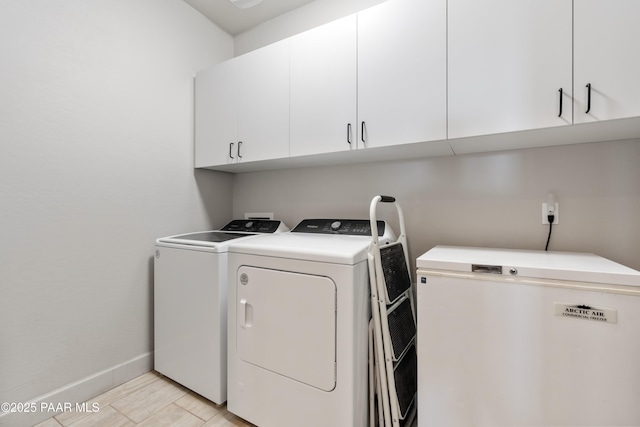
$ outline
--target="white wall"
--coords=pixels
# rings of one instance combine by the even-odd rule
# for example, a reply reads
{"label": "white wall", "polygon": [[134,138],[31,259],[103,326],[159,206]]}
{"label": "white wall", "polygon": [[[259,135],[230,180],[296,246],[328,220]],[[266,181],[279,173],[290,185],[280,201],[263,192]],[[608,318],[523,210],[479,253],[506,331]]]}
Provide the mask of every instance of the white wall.
{"label": "white wall", "polygon": [[275,18],[236,36],[234,42],[235,56],[240,55],[256,49],[329,22],[382,2],[386,0],[316,0],[301,7],[283,15]]}
{"label": "white wall", "polygon": [[[154,239],[160,236],[218,226],[231,218],[231,177],[227,174],[193,170],[193,74],[198,70],[233,56],[233,39],[180,0],[2,0],[0,8],[0,402],[23,402],[54,391],[53,397],[86,399],[150,368],[153,345],[152,300]],[[31,424],[31,417],[0,417],[0,425]],[[86,388],[75,387],[75,395],[55,392],[93,375]]]}
{"label": "white wall", "polygon": [[[378,193],[396,196],[404,211],[412,260],[437,244],[533,249],[544,249],[549,227],[541,225],[541,205],[550,191],[555,192],[560,208],[560,224],[554,227],[549,250],[588,252],[595,253],[640,270],[640,140],[634,140],[555,147],[377,163],[237,174],[234,178],[234,216],[260,209],[271,212],[291,226],[307,217],[352,218],[368,218],[369,201]],[[380,217],[391,221],[397,232],[395,210],[380,204]]]}

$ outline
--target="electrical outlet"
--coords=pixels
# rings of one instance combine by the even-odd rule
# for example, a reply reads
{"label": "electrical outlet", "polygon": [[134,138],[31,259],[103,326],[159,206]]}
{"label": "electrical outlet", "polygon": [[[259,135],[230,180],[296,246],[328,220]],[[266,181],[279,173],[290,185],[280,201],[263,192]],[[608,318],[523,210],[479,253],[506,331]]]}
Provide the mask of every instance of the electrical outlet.
{"label": "electrical outlet", "polygon": [[553,224],[559,224],[559,204],[557,203],[552,204],[552,206],[548,206],[551,204],[546,203],[542,203],[542,224],[549,224],[548,217],[550,214],[554,215],[554,219]]}

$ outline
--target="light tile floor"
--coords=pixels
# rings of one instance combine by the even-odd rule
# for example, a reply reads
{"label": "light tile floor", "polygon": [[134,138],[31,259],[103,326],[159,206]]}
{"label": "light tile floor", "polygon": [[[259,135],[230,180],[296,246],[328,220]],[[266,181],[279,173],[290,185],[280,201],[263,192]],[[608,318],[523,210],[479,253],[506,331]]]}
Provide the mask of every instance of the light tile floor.
{"label": "light tile floor", "polygon": [[[133,426],[150,427],[257,427],[227,411],[226,405],[217,405],[193,392],[159,373],[151,371],[112,389],[88,401],[85,407],[90,408],[96,407],[100,410],[91,413],[63,412],[33,427],[58,427],[62,426],[81,427],[129,427]],[[417,427],[417,420],[413,420],[412,427]]]}
{"label": "light tile floor", "polygon": [[151,427],[169,426],[192,427],[252,427],[253,425],[228,412],[225,405],[218,406],[158,373],[151,371],[106,392],[88,401],[86,408],[93,408],[95,403],[97,411],[88,413],[74,412],[63,412],[35,426],[36,427],[58,427],[62,426],[81,427],[128,427],[132,426]]}

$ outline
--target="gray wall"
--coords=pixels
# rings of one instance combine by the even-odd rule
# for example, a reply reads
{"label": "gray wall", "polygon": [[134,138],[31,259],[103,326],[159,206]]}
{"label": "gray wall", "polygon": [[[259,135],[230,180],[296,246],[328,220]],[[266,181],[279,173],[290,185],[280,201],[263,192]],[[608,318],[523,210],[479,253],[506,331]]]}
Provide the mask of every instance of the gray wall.
{"label": "gray wall", "polygon": [[[233,39],[180,0],[3,0],[0,4],[0,264],[0,402],[24,402],[66,387],[76,388],[73,403],[97,395],[97,388],[109,388],[151,368],[152,341],[152,299],[154,238],[221,225],[231,216],[231,179],[230,175],[193,170],[193,73],[233,55]],[[0,417],[0,425],[32,425],[26,415],[18,418]]]}
{"label": "gray wall", "polygon": [[[233,203],[234,217],[247,212],[273,212],[291,227],[305,217],[339,217],[368,218],[369,203],[374,195],[383,194],[396,196],[404,211],[412,259],[438,244],[531,249],[544,249],[549,227],[541,224],[541,206],[549,192],[554,192],[559,203],[560,224],[554,227],[549,250],[588,252],[595,253],[640,270],[640,140],[566,146],[366,164],[248,173],[234,176]],[[396,231],[395,210],[380,204],[380,216],[391,221]]]}

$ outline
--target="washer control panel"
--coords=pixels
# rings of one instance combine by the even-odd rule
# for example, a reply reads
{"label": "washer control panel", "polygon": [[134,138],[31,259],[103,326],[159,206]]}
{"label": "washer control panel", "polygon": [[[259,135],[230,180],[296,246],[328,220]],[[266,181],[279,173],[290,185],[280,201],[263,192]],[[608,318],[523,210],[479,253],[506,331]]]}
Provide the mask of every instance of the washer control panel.
{"label": "washer control panel", "polygon": [[275,220],[261,220],[255,219],[243,220],[239,219],[237,220],[233,220],[226,225],[221,229],[222,231],[241,232],[266,233],[273,233],[277,231],[281,224],[281,221]]}
{"label": "washer control panel", "polygon": [[[371,226],[369,220],[351,219],[305,219],[298,224],[291,232],[323,234],[336,234],[360,236],[371,236]],[[385,231],[385,225],[384,221],[377,221],[378,236],[383,236]]]}

